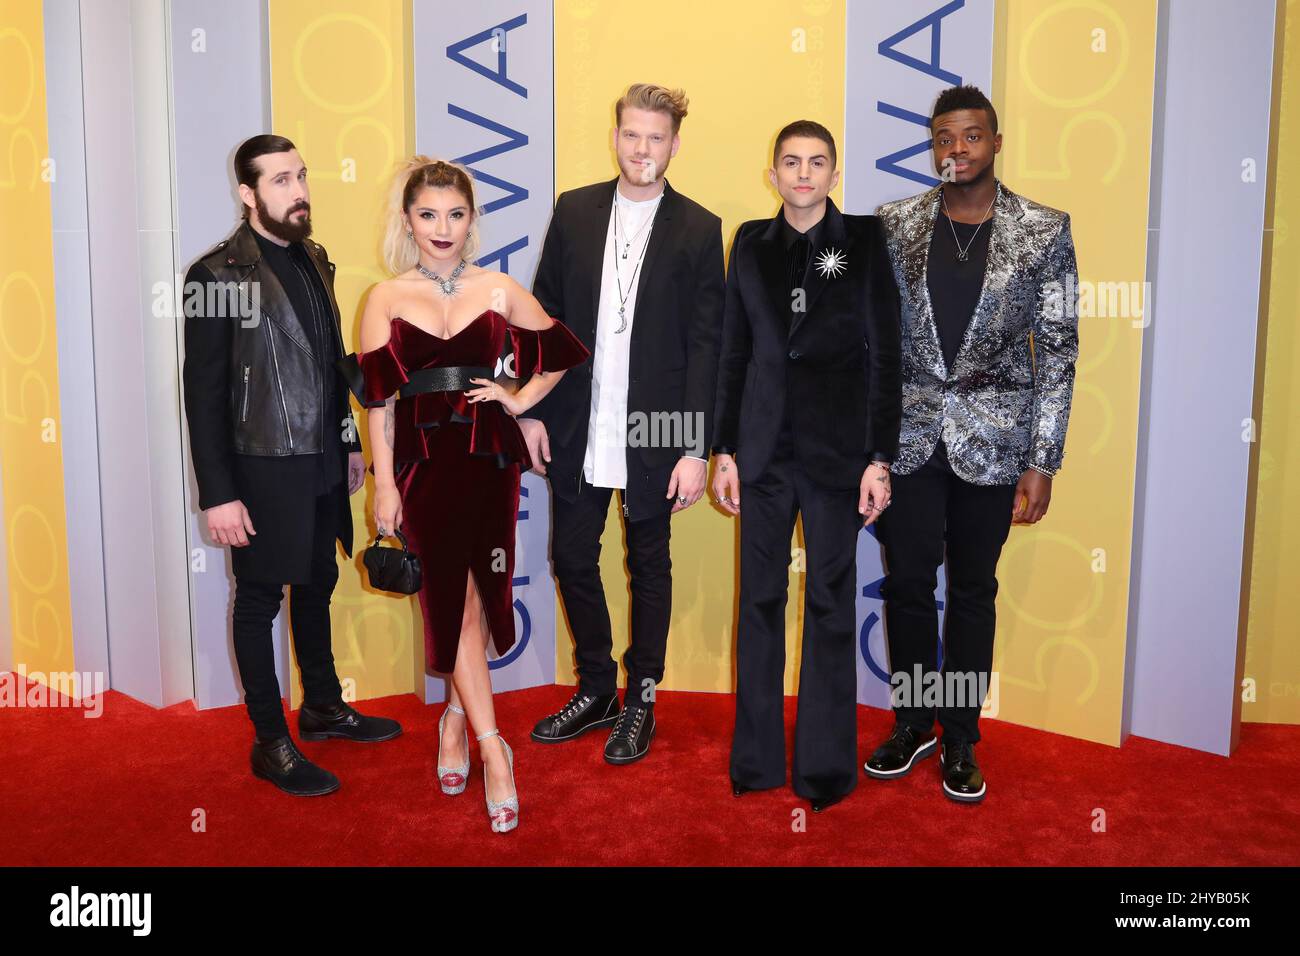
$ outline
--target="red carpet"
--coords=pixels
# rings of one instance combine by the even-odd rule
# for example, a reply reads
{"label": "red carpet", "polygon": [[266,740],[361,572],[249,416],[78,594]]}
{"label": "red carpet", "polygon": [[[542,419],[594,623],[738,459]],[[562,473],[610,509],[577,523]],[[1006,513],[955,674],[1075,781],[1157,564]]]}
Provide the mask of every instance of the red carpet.
{"label": "red carpet", "polygon": [[[250,775],[247,754],[252,734],[242,706],[198,713],[189,702],[161,712],[110,691],[98,720],[72,708],[0,709],[0,834],[0,865],[410,865],[414,864],[1139,865],[1293,865],[1300,860],[1300,726],[1246,724],[1238,752],[1229,759],[1132,737],[1121,750],[995,721],[983,722],[978,754],[991,794],[981,805],[958,805],[941,795],[936,758],[927,759],[905,779],[886,783],[863,777],[846,801],[817,816],[787,788],[732,798],[726,769],[734,699],[726,695],[662,692],[656,707],[660,728],[649,757],[625,768],[603,763],[601,731],[564,745],[540,746],[526,739],[534,720],[568,700],[570,688],[548,687],[498,695],[499,724],[514,748],[521,799],[520,827],[510,835],[491,834],[484,807],[481,765],[474,750],[470,786],[456,798],[440,794],[434,776],[437,707],[425,707],[412,694],[363,702],[362,711],[397,717],[406,730],[400,738],[372,746],[339,741],[301,744],[304,753],[341,777],[342,789],[323,798],[293,798]],[[862,759],[892,722],[885,711],[859,708]],[[206,832],[192,832],[194,810],[206,811]],[[1106,833],[1092,830],[1097,809],[1105,811]],[[788,700],[786,725],[792,735],[794,700]],[[796,832],[796,809],[807,830]]]}

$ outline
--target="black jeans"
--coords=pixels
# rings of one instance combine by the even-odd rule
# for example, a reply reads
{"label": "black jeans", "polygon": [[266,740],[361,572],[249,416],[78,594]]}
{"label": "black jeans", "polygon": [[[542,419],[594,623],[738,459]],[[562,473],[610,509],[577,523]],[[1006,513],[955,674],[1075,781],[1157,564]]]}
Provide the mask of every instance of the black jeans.
{"label": "black jeans", "polygon": [[[339,575],[336,552],[338,495],[345,493],[345,485],[339,484],[331,492],[317,496],[312,537],[311,584],[291,586],[289,607],[291,632],[304,690],[304,704],[326,708],[343,700],[332,653],[329,605]],[[234,648],[248,712],[258,736],[262,740],[288,735],[275,668],[271,629],[280,607],[284,585],[236,578],[233,618]]]}
{"label": "black jeans", "polygon": [[[913,474],[892,476],[892,501],[879,521],[879,536],[885,547],[886,578],[882,586],[891,671],[895,681],[905,675],[908,698],[894,708],[896,722],[931,730],[937,715],[946,741],[979,742],[978,718],[991,671],[996,622],[997,564],[1010,527],[1015,485],[976,486],[953,474],[942,440],[929,460]],[[944,561],[946,544],[947,568],[943,670],[936,677],[939,631],[935,595],[938,568]],[[923,681],[937,681],[938,707],[924,705],[917,679],[918,669]]]}
{"label": "black jeans", "polygon": [[[583,478],[578,496],[572,504],[553,494],[552,563],[574,638],[580,692],[601,697],[616,692],[618,666],[612,658],[612,637],[610,617],[600,573],[601,539],[613,489],[593,486]],[[630,640],[623,661],[628,677],[625,702],[653,705],[653,689],[663,678],[672,596],[669,511],[660,516],[625,522],[630,593]]]}

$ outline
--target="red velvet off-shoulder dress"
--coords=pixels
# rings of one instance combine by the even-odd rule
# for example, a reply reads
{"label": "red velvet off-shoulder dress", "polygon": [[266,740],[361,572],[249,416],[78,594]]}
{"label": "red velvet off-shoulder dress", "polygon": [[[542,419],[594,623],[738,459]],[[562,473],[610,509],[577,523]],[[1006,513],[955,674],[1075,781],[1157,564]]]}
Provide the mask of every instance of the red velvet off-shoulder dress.
{"label": "red velvet off-shoulder dress", "polygon": [[513,346],[516,374],[522,379],[536,372],[564,370],[582,363],[591,353],[559,320],[541,332],[512,327],[501,314],[489,309],[449,339],[438,337],[399,317],[392,320],[390,340],[382,348],[359,354],[363,406],[379,407],[396,392],[393,465],[403,511],[402,530],[422,564],[422,584],[418,596],[423,618],[426,661],[430,670],[446,674],[454,670],[459,642],[468,574],[472,572],[486,614],[491,640],[499,657],[516,643],[512,588],[521,472],[533,467],[520,427],[497,401],[471,403],[464,394],[469,376],[490,378],[508,334]]}

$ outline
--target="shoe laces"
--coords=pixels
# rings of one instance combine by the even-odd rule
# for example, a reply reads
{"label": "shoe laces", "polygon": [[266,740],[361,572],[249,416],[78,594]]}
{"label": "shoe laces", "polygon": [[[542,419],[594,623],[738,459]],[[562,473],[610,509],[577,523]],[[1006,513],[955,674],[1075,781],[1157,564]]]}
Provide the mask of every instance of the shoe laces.
{"label": "shoe laces", "polygon": [[952,767],[956,767],[960,765],[970,765],[974,763],[972,744],[965,742],[945,743],[944,754],[945,764]]}
{"label": "shoe laces", "polygon": [[916,746],[921,738],[921,732],[915,728],[903,726],[897,726],[893,731],[888,742],[903,750],[909,749]]}
{"label": "shoe laces", "polygon": [[550,719],[559,723],[565,721],[575,713],[586,703],[593,698],[580,693],[576,693],[560,711],[552,715]]}
{"label": "shoe laces", "polygon": [[637,736],[646,713],[645,708],[634,707],[625,707],[620,712],[613,729],[612,736],[630,739]]}
{"label": "shoe laces", "polygon": [[306,761],[305,755],[301,753],[291,739],[287,745],[286,758],[284,764],[285,770],[291,770],[297,763]]}

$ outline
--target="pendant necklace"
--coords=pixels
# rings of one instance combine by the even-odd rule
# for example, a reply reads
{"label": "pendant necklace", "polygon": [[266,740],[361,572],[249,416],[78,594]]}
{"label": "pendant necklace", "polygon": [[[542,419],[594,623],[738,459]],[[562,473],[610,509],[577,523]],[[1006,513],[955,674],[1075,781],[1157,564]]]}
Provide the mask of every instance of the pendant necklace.
{"label": "pendant necklace", "polygon": [[[642,224],[630,238],[626,238],[624,242],[621,257],[625,261],[628,257],[628,253],[631,245],[650,224],[654,217],[653,212]],[[618,207],[619,205],[616,199],[615,204],[615,236],[617,245],[619,232],[626,232],[621,227],[621,218]]]}
{"label": "pendant necklace", "polygon": [[[957,262],[966,262],[969,258],[969,251],[985,221],[983,217],[964,248],[961,244],[946,205],[946,196],[941,189],[941,201],[945,216],[948,220],[957,249],[956,258]],[[995,195],[984,215],[988,217],[1000,193],[1000,181],[995,190]]]}
{"label": "pendant necklace", "polygon": [[457,280],[465,268],[467,263],[463,258],[446,279],[424,267],[420,262],[416,264],[417,271],[425,277],[437,283],[442,294],[446,297],[455,296],[459,291],[457,284]]}
{"label": "pendant necklace", "polygon": [[[616,248],[619,241],[619,219],[616,196],[614,201],[615,207],[614,234],[614,246],[611,250],[620,304],[618,311],[620,326],[613,331],[617,334],[626,330],[627,324],[625,312],[627,301],[636,282],[636,277],[646,253],[650,236],[647,234],[632,273],[626,294],[623,290],[619,268],[619,259]],[[642,228],[652,224],[659,207],[657,203],[654,211],[650,214]],[[625,244],[623,259],[627,258],[626,252],[632,240]],[[638,236],[642,230],[638,229]]]}

